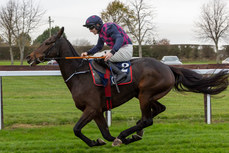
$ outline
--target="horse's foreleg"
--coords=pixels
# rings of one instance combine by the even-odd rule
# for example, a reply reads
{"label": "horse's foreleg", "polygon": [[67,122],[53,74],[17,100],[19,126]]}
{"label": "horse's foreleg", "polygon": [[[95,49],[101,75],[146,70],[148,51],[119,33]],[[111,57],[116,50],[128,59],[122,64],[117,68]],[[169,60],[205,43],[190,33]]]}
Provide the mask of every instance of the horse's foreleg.
{"label": "horse's foreleg", "polygon": [[103,136],[106,140],[110,141],[114,141],[115,137],[111,136],[110,132],[109,131],[109,127],[108,129],[107,123],[102,113],[100,114],[99,115],[94,118],[96,119],[94,119]]}
{"label": "horse's foreleg", "polygon": [[73,130],[76,136],[78,137],[85,142],[88,146],[92,147],[95,146],[103,145],[106,143],[100,139],[95,140],[91,140],[84,135],[82,134],[81,129],[88,123],[93,119],[96,114],[96,111],[93,110],[89,108],[86,108],[83,113],[83,114],[79,120],[74,127]]}

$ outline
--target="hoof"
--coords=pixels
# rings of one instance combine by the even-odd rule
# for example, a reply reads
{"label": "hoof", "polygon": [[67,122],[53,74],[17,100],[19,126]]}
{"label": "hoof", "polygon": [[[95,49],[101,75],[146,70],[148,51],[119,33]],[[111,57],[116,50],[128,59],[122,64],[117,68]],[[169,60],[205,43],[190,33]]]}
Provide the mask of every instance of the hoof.
{"label": "hoof", "polygon": [[132,138],[137,141],[142,139],[143,138],[139,135],[135,134],[131,136],[133,137]]}
{"label": "hoof", "polygon": [[112,146],[120,146],[122,143],[123,142],[119,139],[117,138],[113,141]]}
{"label": "hoof", "polygon": [[106,143],[106,142],[99,138],[100,139],[97,139],[98,144],[101,145],[105,145]]}
{"label": "hoof", "polygon": [[136,132],[137,134],[138,135],[142,137],[144,133],[144,132],[145,131],[141,130]]}

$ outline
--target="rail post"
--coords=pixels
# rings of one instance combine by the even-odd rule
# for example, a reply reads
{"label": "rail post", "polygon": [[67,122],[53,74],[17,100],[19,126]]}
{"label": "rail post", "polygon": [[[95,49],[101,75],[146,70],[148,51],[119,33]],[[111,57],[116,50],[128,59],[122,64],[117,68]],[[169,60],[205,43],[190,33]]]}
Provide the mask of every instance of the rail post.
{"label": "rail post", "polygon": [[204,94],[204,105],[205,117],[205,121],[207,124],[211,124],[212,116],[211,111],[212,113],[211,108],[211,99],[210,94]]}
{"label": "rail post", "polygon": [[0,130],[3,129],[3,99],[2,92],[3,94],[2,89],[2,78],[0,75]]}

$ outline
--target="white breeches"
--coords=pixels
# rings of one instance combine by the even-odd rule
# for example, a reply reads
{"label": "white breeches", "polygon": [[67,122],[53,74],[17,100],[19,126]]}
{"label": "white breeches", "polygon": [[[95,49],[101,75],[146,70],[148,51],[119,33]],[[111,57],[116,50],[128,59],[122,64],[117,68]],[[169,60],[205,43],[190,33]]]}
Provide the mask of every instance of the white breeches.
{"label": "white breeches", "polygon": [[[109,61],[114,62],[119,62],[128,61],[132,58],[133,54],[133,46],[132,44],[128,44],[123,46],[109,59]],[[105,50],[101,52],[99,52],[97,53],[92,56],[97,56],[99,57],[105,55],[106,53],[112,51],[110,50]]]}

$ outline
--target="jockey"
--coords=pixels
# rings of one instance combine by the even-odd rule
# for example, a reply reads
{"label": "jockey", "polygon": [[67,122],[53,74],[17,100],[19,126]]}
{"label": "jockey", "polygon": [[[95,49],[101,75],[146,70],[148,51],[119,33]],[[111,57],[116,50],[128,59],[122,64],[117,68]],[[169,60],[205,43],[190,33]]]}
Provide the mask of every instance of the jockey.
{"label": "jockey", "polygon": [[[104,61],[110,61],[109,64],[114,73],[117,75],[116,82],[118,82],[125,77],[126,77],[126,74],[121,71],[113,64],[110,62],[119,62],[128,61],[132,58],[133,52],[133,46],[131,41],[129,37],[123,29],[122,27],[115,23],[103,23],[102,19],[98,16],[94,15],[88,18],[83,26],[88,28],[94,35],[98,34],[99,36],[97,44],[91,49],[87,52],[83,52],[80,56],[85,56],[94,54],[94,56],[103,56],[105,57]],[[110,48],[110,50],[106,50],[102,52],[96,53],[99,51],[103,48],[104,44],[104,41]]]}

